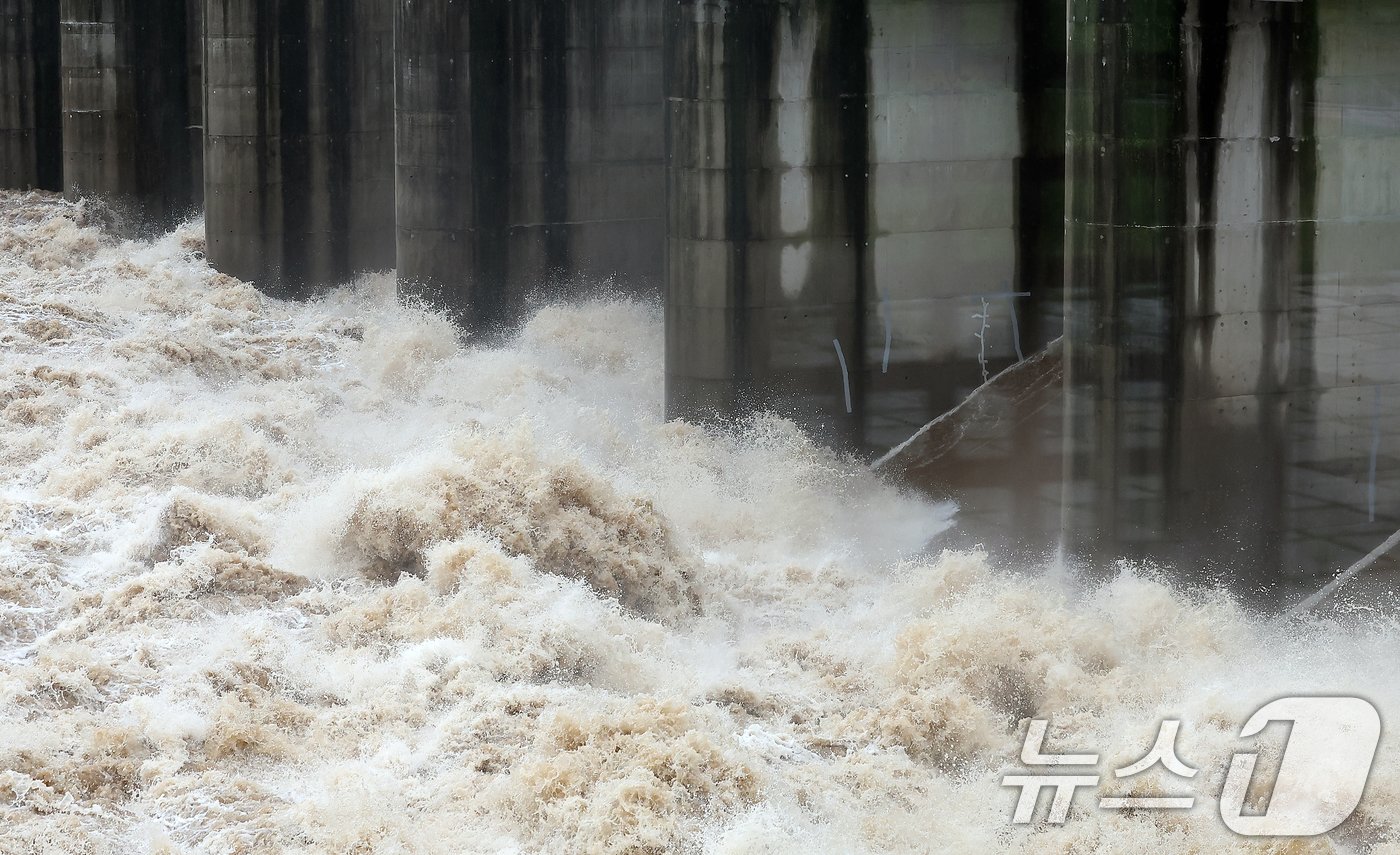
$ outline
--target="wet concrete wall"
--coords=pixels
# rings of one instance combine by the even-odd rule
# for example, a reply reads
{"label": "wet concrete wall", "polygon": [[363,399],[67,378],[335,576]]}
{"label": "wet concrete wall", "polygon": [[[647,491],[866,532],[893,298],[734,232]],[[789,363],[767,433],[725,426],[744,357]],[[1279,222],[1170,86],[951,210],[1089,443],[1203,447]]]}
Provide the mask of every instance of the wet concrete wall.
{"label": "wet concrete wall", "polygon": [[1290,386],[1288,296],[1304,274],[1306,249],[1299,229],[1312,139],[1300,94],[1311,81],[1315,57],[1303,8],[1290,4],[1081,0],[1071,4],[1068,265],[1071,397],[1069,532],[1073,549],[1105,558],[1137,557],[1262,579],[1280,563],[1284,526],[1280,497],[1287,450],[1283,392]]}
{"label": "wet concrete wall", "polygon": [[1309,311],[1295,323],[1307,345],[1294,408],[1288,506],[1290,565],[1303,568],[1344,566],[1400,528],[1400,288],[1400,51],[1400,6],[1347,0],[1318,0],[1317,11],[1319,63],[1312,114],[1316,148],[1315,192],[1312,204],[1317,222],[1311,242],[1311,275],[1306,292],[1295,299]]}
{"label": "wet concrete wall", "polygon": [[52,0],[0,0],[0,188],[62,190],[61,106],[58,5]]}
{"label": "wet concrete wall", "polygon": [[102,196],[111,204],[124,231],[139,233],[167,227],[194,210],[194,165],[189,127],[187,0],[61,0],[64,184],[69,197]]}
{"label": "wet concrete wall", "polygon": [[397,114],[398,272],[404,289],[450,306],[471,326],[484,329],[516,317],[531,291],[556,292],[553,281],[611,277],[644,289],[654,288],[662,273],[664,195],[660,4],[650,0],[400,0],[397,21]]}
{"label": "wet concrete wall", "polygon": [[1022,5],[1012,0],[871,0],[870,229],[869,240],[875,283],[865,305],[868,406],[863,430],[867,446],[882,450],[902,440],[926,418],[950,410],[993,375],[1032,350],[1012,312],[1024,308],[1022,294],[1044,286],[1026,274],[1018,254],[1019,200],[1027,102],[1041,104],[1039,91],[1022,98],[1018,73],[1021,45],[1018,21]]}
{"label": "wet concrete wall", "polygon": [[379,0],[330,3],[290,0],[206,0],[205,77],[206,102],[205,185],[209,256],[216,268],[279,294],[296,295],[344,281],[356,271],[394,268],[392,8]]}
{"label": "wet concrete wall", "polygon": [[1400,238],[1385,149],[1396,136],[1395,106],[1396,65],[1373,33],[1397,34],[1394,23],[1339,0],[1319,4],[1168,2],[1146,3],[1076,0],[1071,7],[1068,261],[1070,410],[1067,534],[1072,550],[1091,557],[1144,557],[1227,581],[1236,589],[1264,591],[1347,565],[1400,526],[1393,486],[1398,468],[1370,448],[1387,430],[1376,387],[1394,382],[1393,359],[1400,338],[1383,318],[1396,297],[1400,256],[1387,255]]}
{"label": "wet concrete wall", "polygon": [[955,403],[1016,357],[1012,311],[1017,290],[1017,160],[1022,148],[1017,80],[1018,4],[993,0],[717,3],[687,0],[668,7],[669,193],[667,312],[667,407],[672,417],[734,416],[756,408],[776,409],[831,440],[855,448],[888,447]]}

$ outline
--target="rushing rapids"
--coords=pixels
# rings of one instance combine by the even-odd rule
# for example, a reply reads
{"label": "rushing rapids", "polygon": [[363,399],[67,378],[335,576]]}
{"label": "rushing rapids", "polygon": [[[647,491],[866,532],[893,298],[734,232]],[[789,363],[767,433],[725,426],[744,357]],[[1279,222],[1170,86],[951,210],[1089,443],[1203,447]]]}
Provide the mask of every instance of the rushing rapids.
{"label": "rushing rapids", "polygon": [[[7,853],[240,853],[1387,852],[1400,851],[1400,754],[1384,739],[1361,809],[1330,837],[1285,842],[1234,837],[1215,807],[1241,724],[1264,703],[1285,694],[1363,694],[1385,713],[1400,707],[1398,626],[1381,611],[1281,628],[1252,615],[1224,594],[1184,594],[1140,571],[1091,587],[1049,570],[993,567],[983,553],[944,553],[938,544],[955,511],[906,494],[771,416],[723,430],[662,421],[661,317],[655,307],[608,296],[541,308],[501,346],[476,346],[430,310],[398,304],[391,275],[369,276],[305,305],[272,300],[205,264],[198,222],[148,244],[106,237],[91,210],[36,193],[0,196],[0,749],[0,851]],[[1104,790],[1195,795],[1190,812],[1105,811],[1083,797],[1063,825],[1010,823],[1017,793],[1004,787],[1031,717],[1051,719],[1051,747],[1100,751],[1107,770],[1143,757],[1164,718],[1183,719],[1178,752],[1203,774],[1185,781],[1157,769]]]}

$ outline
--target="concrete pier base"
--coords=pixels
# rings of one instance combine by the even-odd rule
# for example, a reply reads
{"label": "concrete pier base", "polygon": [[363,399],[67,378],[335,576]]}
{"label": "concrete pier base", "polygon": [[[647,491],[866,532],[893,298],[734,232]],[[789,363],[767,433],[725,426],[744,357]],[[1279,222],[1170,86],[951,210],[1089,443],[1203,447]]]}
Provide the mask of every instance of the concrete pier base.
{"label": "concrete pier base", "polygon": [[193,194],[193,163],[189,122],[187,0],[62,0],[63,132],[64,185],[68,197],[102,196],[117,214],[121,228],[128,233],[144,233],[169,227],[181,217],[195,213]]}

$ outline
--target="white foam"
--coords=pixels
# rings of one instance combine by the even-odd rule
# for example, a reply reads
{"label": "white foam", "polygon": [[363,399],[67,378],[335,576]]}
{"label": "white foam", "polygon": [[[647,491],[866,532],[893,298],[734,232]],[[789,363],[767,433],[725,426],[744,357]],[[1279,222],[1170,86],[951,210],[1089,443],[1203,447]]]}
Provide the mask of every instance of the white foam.
{"label": "white foam", "polygon": [[[6,484],[0,503],[0,850],[61,852],[1137,852],[1243,850],[1212,812],[1235,732],[1251,711],[1285,692],[1363,693],[1388,712],[1400,699],[1391,671],[1399,653],[1393,622],[1269,627],[1221,596],[1191,598],[1138,574],[1077,594],[1062,577],[990,566],[983,555],[935,554],[952,510],[902,493],[771,416],[725,431],[662,422],[662,325],[658,307],[609,298],[542,308],[501,348],[473,347],[442,318],[395,303],[392,278],[371,275],[306,306],[270,300],[205,265],[198,222],[152,243],[117,243],[82,223],[82,210],[39,194],[0,196],[0,463]],[[1210,772],[1185,785],[1199,808],[1173,817],[1076,809],[1066,827],[1011,828],[1013,793],[1000,787],[1027,715],[1049,716],[1065,741],[1129,763],[1149,747],[1161,717],[1183,716],[1182,755]],[[1400,759],[1386,741],[1359,816],[1332,841],[1360,852],[1399,846]]]}

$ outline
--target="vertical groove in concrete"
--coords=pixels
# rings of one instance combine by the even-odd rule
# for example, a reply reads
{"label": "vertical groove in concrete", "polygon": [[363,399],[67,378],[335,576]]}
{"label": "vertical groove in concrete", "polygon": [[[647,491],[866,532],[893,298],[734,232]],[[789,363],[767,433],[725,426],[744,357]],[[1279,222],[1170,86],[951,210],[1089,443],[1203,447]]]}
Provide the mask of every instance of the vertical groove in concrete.
{"label": "vertical groove in concrete", "polygon": [[0,0],[0,188],[62,190],[62,130],[59,45],[59,17],[57,4],[51,0]]}
{"label": "vertical groove in concrete", "polygon": [[551,293],[568,277],[614,278],[621,284],[649,291],[661,277],[664,235],[664,200],[661,4],[647,0],[399,0],[396,23],[398,271],[402,290],[447,306],[473,328],[488,329],[517,318],[532,293]]}
{"label": "vertical groove in concrete", "polygon": [[833,341],[841,341],[846,371],[843,375],[843,404],[848,403],[847,422],[840,440],[857,447],[865,442],[866,388],[878,378],[871,376],[867,343],[867,316],[875,290],[872,244],[872,127],[871,18],[868,3],[848,0],[822,0],[817,5],[817,20],[809,86],[813,97],[810,121],[811,151],[815,162],[842,166],[814,187],[811,208],[811,227],[817,233],[843,236],[846,247],[845,269],[809,270],[807,288],[819,288],[834,272],[838,278],[832,296],[855,320],[846,341],[839,326],[833,329]]}
{"label": "vertical groove in concrete", "polygon": [[[865,4],[815,1],[793,4],[766,2],[718,4],[694,1],[675,4],[668,23],[669,197],[667,312],[667,412],[677,418],[734,417],[759,408],[782,412],[825,438],[849,447],[861,445],[866,374],[865,309],[870,289],[870,123],[869,14]],[[783,200],[782,184],[799,178],[806,189],[801,199]]]}
{"label": "vertical groove in concrete", "polygon": [[205,196],[209,257],[217,268],[280,295],[293,296],[338,283],[359,271],[391,269],[394,265],[392,9],[381,0],[351,0],[335,4],[298,0],[205,0]]}
{"label": "vertical groove in concrete", "polygon": [[111,204],[124,231],[137,234],[165,228],[193,210],[193,163],[188,126],[187,0],[62,0],[63,138],[65,190],[71,198],[92,195],[103,197]]}

